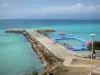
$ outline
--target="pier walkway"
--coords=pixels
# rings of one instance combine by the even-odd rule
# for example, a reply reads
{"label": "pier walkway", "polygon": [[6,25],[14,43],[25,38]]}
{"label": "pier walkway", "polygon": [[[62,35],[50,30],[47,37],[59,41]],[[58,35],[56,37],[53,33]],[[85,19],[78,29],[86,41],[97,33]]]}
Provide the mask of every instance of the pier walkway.
{"label": "pier walkway", "polygon": [[70,58],[74,57],[71,53],[70,51],[63,47],[58,44],[53,44],[53,41],[42,35],[37,33],[35,30],[27,30],[27,31],[30,35],[30,36],[34,37],[41,43],[46,47],[47,47],[49,51],[50,51],[59,58],[64,59],[68,58],[66,57],[72,57]]}

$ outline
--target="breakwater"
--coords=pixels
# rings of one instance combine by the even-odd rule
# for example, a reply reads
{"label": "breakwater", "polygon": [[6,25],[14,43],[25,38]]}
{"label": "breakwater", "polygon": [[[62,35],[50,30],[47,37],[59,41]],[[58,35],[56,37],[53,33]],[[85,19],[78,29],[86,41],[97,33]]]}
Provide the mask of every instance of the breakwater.
{"label": "breakwater", "polygon": [[56,30],[50,29],[44,29],[40,30],[37,30],[38,33],[42,33],[45,32],[43,33],[52,32],[56,32]]}
{"label": "breakwater", "polygon": [[[33,49],[37,54],[39,58],[41,61],[41,63],[45,63],[46,61],[45,69],[47,70],[45,72],[41,73],[41,75],[50,74],[50,73],[54,73],[54,71],[57,72],[55,71],[59,71],[54,69],[57,69],[58,65],[57,66],[58,62],[61,63],[63,62],[63,60],[56,57],[53,53],[49,51],[47,47],[44,46],[46,45],[43,45],[40,41],[36,39],[36,37],[31,36],[29,32],[25,30],[9,30],[8,32],[8,30],[4,32],[9,33],[20,33],[24,35],[30,43],[32,48],[33,48]],[[36,30],[35,32],[39,33],[38,34],[40,33]]]}
{"label": "breakwater", "polygon": [[53,71],[52,67],[56,64],[54,63],[57,63],[57,59],[52,53],[47,50],[45,46],[40,43],[39,41],[32,37],[27,33],[28,34],[24,34],[29,42],[30,42],[33,49],[37,54],[38,55],[40,60],[41,60],[41,63],[47,62],[46,67],[45,65],[46,72],[51,73],[51,69]]}
{"label": "breakwater", "polygon": [[5,33],[16,33],[23,34],[21,33],[25,32],[25,30],[19,29],[8,29],[10,30],[6,30]]}
{"label": "breakwater", "polygon": [[[9,29],[4,32],[6,33],[22,33],[26,31],[22,29],[21,29]],[[50,29],[42,29],[40,30],[36,30],[36,32],[41,33],[45,33],[52,32],[56,32],[56,30]]]}

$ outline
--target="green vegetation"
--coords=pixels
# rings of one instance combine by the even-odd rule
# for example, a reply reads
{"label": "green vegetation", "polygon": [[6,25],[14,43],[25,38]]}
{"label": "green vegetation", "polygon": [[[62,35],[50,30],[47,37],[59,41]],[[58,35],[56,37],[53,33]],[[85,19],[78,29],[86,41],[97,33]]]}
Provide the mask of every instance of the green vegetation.
{"label": "green vegetation", "polygon": [[[94,43],[93,41],[93,50],[99,50],[100,50],[100,41],[95,41]],[[88,45],[88,49],[91,50],[92,50],[91,47],[92,49],[92,43]]]}

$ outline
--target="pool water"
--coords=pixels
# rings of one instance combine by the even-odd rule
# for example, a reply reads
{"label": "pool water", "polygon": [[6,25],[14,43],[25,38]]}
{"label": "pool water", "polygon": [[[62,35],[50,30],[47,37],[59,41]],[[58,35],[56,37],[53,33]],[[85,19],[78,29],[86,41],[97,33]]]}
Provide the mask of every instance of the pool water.
{"label": "pool water", "polygon": [[[88,49],[86,44],[84,44],[86,43],[75,39],[63,39],[59,38],[62,36],[57,37],[59,36],[55,37],[48,37],[52,40],[55,41],[55,38],[57,43],[58,43],[67,49],[73,51],[74,54],[77,55],[82,56],[86,56],[90,55],[90,51]],[[86,41],[83,39],[82,39],[82,40]],[[65,45],[66,43],[66,47]],[[49,36],[50,36],[50,35],[49,34]]]}

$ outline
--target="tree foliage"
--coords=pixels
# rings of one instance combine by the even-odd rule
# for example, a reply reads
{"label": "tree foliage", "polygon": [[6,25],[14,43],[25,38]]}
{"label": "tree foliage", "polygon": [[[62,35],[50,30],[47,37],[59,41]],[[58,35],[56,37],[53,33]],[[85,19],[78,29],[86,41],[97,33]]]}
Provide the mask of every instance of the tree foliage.
{"label": "tree foliage", "polygon": [[[93,50],[100,50],[100,41],[96,41],[94,42],[93,43]],[[89,50],[92,50],[92,43],[87,46]]]}

